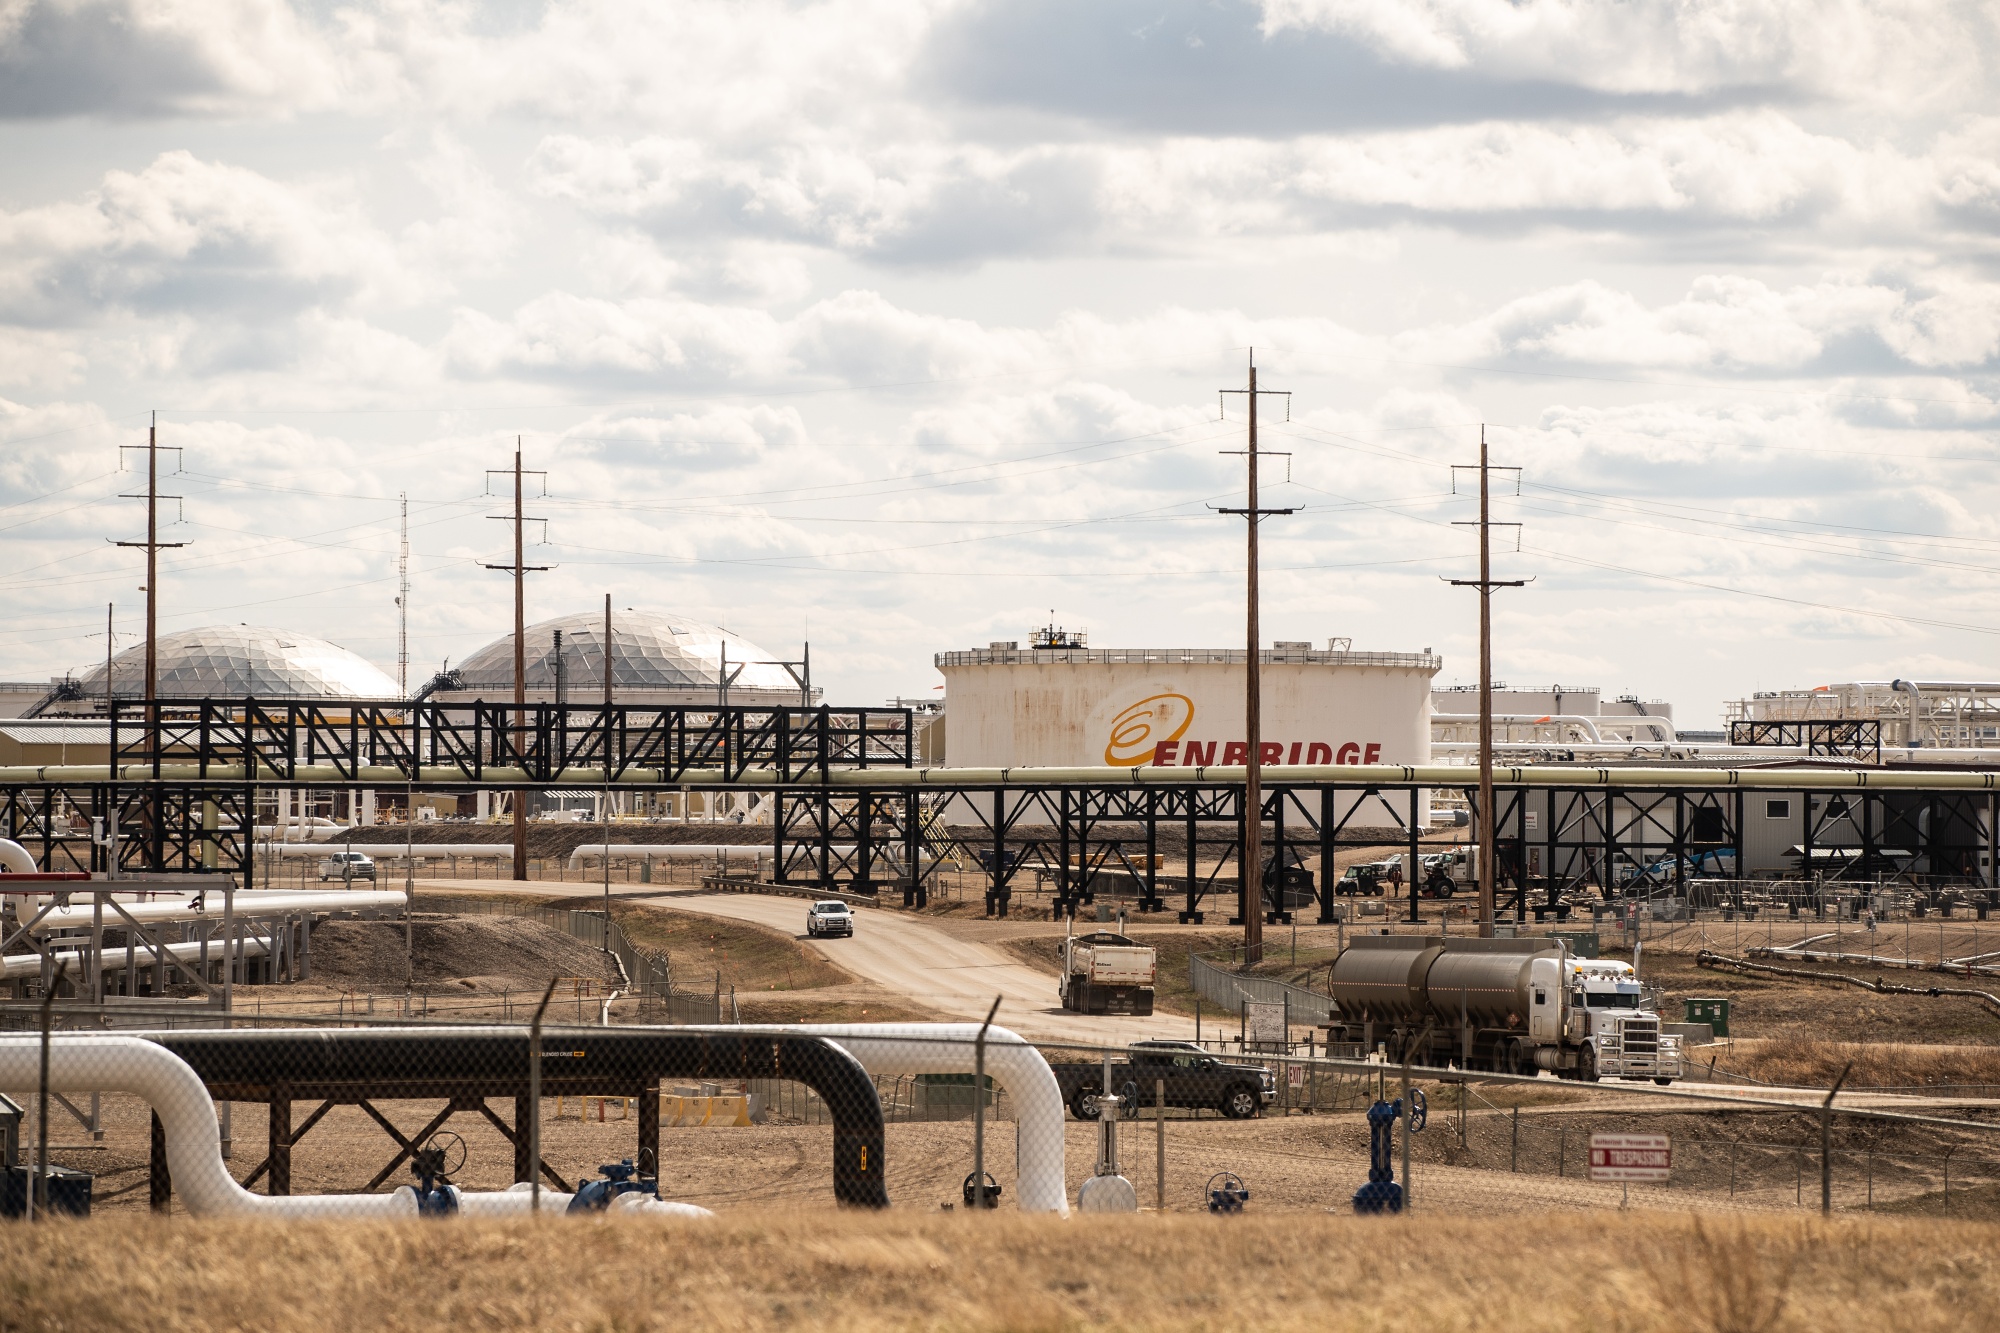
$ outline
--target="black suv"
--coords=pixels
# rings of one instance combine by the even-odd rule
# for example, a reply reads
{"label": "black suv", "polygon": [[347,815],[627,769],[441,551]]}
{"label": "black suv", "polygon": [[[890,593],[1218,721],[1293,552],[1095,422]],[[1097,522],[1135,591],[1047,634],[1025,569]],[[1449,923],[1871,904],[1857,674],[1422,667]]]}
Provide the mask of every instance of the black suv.
{"label": "black suv", "polygon": [[[1251,1118],[1277,1098],[1275,1075],[1263,1065],[1227,1062],[1191,1042],[1152,1039],[1131,1045],[1127,1059],[1113,1061],[1111,1072],[1112,1091],[1134,1099],[1120,1109],[1130,1116],[1156,1104],[1156,1084],[1164,1081],[1166,1105],[1178,1108],[1212,1108],[1231,1119]],[[1088,1063],[1059,1063],[1051,1066],[1071,1113],[1081,1120],[1097,1120],[1103,1070],[1102,1060]]]}

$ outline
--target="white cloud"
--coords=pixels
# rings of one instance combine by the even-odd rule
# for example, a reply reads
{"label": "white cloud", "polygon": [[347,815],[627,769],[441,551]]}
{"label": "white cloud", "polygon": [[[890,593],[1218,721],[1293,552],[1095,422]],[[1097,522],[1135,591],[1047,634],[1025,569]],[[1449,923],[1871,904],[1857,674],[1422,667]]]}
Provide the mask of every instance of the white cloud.
{"label": "white cloud", "polygon": [[1447,69],[1471,68],[1515,79],[1546,79],[1620,93],[1701,93],[1730,88],[1778,89],[1881,100],[1935,97],[1964,90],[1986,73],[1981,58],[1991,54],[1995,31],[1990,8],[1961,0],[1636,0],[1611,5],[1579,0],[1262,0],[1266,31],[1319,30],[1353,37],[1386,61]]}
{"label": "white cloud", "polygon": [[0,0],[0,116],[45,116],[97,112],[117,115],[279,113],[334,104],[341,85],[337,56],[292,5],[282,0]]}
{"label": "white cloud", "polygon": [[[0,225],[0,441],[0,505],[26,504],[5,540],[14,649],[7,675],[85,660],[101,597],[133,598],[131,563],[101,541],[134,522],[132,501],[34,499],[112,465],[134,403],[169,403],[165,430],[205,475],[185,482],[198,545],[170,562],[171,617],[308,622],[379,656],[393,640],[393,496],[413,492],[421,661],[457,655],[505,629],[480,474],[522,446],[550,474],[551,570],[531,584],[531,615],[597,603],[679,606],[788,643],[811,614],[836,695],[867,699],[926,686],[929,651],[1019,631],[1053,604],[1109,642],[1233,642],[1241,527],[1204,507],[1241,484],[1212,395],[1254,344],[1271,383],[1298,389],[1292,483],[1268,481],[1299,512],[1268,530],[1274,632],[1468,652],[1465,600],[1433,577],[1466,550],[1442,464],[1467,458],[1481,420],[1535,484],[1591,494],[1530,493],[1531,548],[1821,605],[1793,608],[1546,558],[1536,588],[1503,606],[1506,670],[1599,671],[1702,708],[1742,684],[1742,660],[1822,678],[1882,654],[1866,609],[1992,601],[1985,551],[2000,541],[1986,459],[2000,414],[2000,116],[1993,115],[1990,10],[1942,1],[1655,0],[1109,1],[865,0],[550,0],[516,8],[371,0],[311,9],[263,0],[0,0],[0,116],[63,118],[26,128]],[[1880,524],[1885,507],[1936,551],[1827,535]],[[1977,640],[1913,633],[1910,661],[1978,659]],[[1631,655],[1668,618],[1712,653]],[[1751,513],[1790,535],[1705,526],[1674,505]]]}
{"label": "white cloud", "polygon": [[2000,352],[2000,286],[1948,275],[1940,278],[1949,295],[1933,295],[1904,283],[1837,277],[1780,291],[1754,279],[1715,274],[1698,279],[1683,299],[1650,309],[1627,294],[1588,280],[1524,297],[1467,324],[1404,335],[1398,343],[1412,352],[1459,360],[1494,357],[1584,365],[1787,372],[1802,371],[1842,340],[1860,338],[1913,367],[1984,367]]}
{"label": "white cloud", "polygon": [[228,310],[252,320],[320,305],[342,305],[362,298],[417,295],[422,284],[402,269],[392,242],[369,224],[351,198],[335,187],[291,188],[252,171],[174,151],[163,154],[142,172],[110,171],[87,199],[0,215],[0,312],[19,323],[75,324],[93,321],[107,311]]}
{"label": "white cloud", "polygon": [[1757,110],[1690,120],[1636,117],[1588,125],[1492,123],[1273,142],[1245,139],[1043,144],[1004,150],[928,139],[864,146],[827,133],[745,152],[687,139],[549,136],[529,163],[536,190],[610,227],[638,227],[669,247],[751,237],[892,262],[965,263],[1021,255],[1093,253],[1209,254],[1243,237],[1316,237],[1334,231],[1420,224],[1480,232],[1527,226],[1644,238],[1668,231],[1729,234],[1740,247],[1831,244],[1859,235],[1933,242],[1947,234],[1988,250],[2000,181],[1990,164],[2000,121],[1966,122],[1915,151],[1810,132],[1784,114]]}

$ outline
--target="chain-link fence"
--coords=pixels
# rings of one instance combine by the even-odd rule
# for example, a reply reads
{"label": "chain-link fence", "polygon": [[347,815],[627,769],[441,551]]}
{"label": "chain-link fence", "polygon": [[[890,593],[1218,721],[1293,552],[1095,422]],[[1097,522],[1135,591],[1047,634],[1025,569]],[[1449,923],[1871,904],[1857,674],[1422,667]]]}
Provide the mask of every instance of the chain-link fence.
{"label": "chain-link fence", "polygon": [[[152,1208],[307,1216],[421,1212],[505,1213],[539,1206],[559,1209],[872,1205],[1086,1209],[1346,1211],[1364,1185],[1393,1183],[1416,1212],[1485,1213],[1629,1206],[1683,1210],[1869,1210],[1983,1217],[2000,1193],[2000,1141],[1987,1108],[1877,1092],[1826,1094],[1807,1090],[1572,1081],[1409,1069],[1364,1060],[1212,1051],[1170,1040],[1125,1047],[1033,1046],[1003,1029],[961,1023],[746,1026],[579,1025],[554,1019],[559,999],[545,987],[541,1020],[473,1024],[350,1015],[312,1021],[232,1013],[229,1027],[107,1034],[64,1027],[85,1015],[50,1003],[46,1096],[38,1030],[0,1036],[0,1089],[19,1109],[9,1210],[74,1208],[87,1190],[93,1211]],[[1660,1143],[1658,1179],[1604,1180],[1603,1143]]]}
{"label": "chain-link fence", "polygon": [[882,1103],[870,1074],[837,1043],[806,1033],[656,1026],[576,1027],[545,1022],[553,985],[526,1026],[329,1022],[303,1027],[238,1017],[232,1030],[183,1030],[125,1036],[60,1030],[52,1006],[43,1007],[44,1032],[0,1037],[0,1087],[30,1124],[6,1165],[7,1213],[181,1206],[194,1213],[330,1216],[625,1210],[690,1212],[689,1192],[711,1202],[742,1194],[769,1142],[741,1139],[743,1172],[716,1168],[730,1152],[663,1152],[662,1128],[751,1126],[742,1089],[754,1081],[781,1081],[809,1088],[824,1117],[780,1149],[770,1175],[793,1178],[829,1203],[877,1207],[887,1202]]}

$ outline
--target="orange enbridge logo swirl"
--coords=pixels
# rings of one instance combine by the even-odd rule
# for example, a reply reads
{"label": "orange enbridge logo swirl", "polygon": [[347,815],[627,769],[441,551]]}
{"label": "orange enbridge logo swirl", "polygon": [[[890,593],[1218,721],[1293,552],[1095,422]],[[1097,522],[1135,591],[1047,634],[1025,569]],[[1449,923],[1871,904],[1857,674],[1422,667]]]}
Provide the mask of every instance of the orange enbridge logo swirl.
{"label": "orange enbridge logo swirl", "polygon": [[1179,693],[1166,692],[1147,697],[1125,708],[1110,723],[1104,762],[1111,766],[1139,766],[1150,762],[1159,742],[1179,741],[1193,721],[1194,709],[1191,699]]}

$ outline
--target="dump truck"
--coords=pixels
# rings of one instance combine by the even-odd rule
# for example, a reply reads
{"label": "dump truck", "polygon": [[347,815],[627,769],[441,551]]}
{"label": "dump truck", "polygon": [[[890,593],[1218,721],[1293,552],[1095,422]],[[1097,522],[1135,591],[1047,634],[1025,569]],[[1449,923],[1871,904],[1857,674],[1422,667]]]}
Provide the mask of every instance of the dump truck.
{"label": "dump truck", "polygon": [[1147,1016],[1152,1013],[1157,962],[1156,951],[1118,933],[1103,931],[1065,937],[1063,949],[1063,965],[1059,988],[1063,1008],[1081,1013]]}
{"label": "dump truck", "polygon": [[1686,1072],[1678,1036],[1663,1032],[1660,1016],[1646,1004],[1632,963],[1575,957],[1558,939],[1493,939],[1408,935],[1359,937],[1334,960],[1329,988],[1340,1012],[1328,1039],[1358,1043],[1400,1062],[1408,1053],[1423,1064],[1519,1074],[1548,1070],[1561,1077],[1590,1081],[1610,1077],[1671,1083]]}

